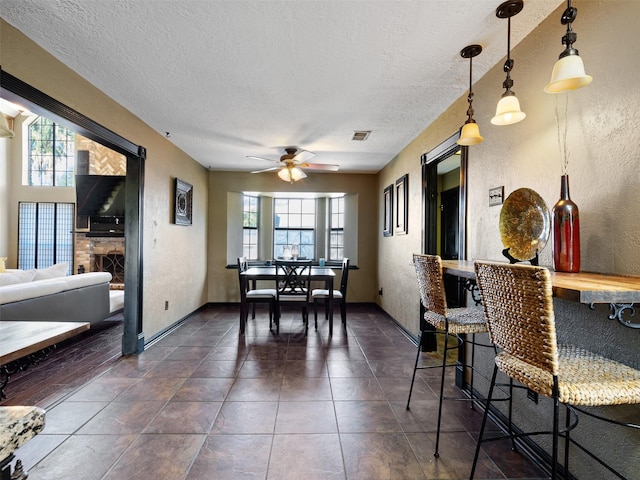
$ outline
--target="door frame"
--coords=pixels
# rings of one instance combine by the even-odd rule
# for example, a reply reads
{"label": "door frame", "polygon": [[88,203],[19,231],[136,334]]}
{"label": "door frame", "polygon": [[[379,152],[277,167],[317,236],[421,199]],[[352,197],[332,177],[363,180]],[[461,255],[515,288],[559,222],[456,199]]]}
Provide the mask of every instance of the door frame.
{"label": "door frame", "polygon": [[135,144],[128,140],[8,73],[0,68],[0,97],[25,106],[31,111],[55,121],[74,131],[127,157],[127,167],[125,189],[126,198],[125,215],[125,288],[124,325],[122,341],[122,355],[141,353],[144,349],[142,299],[143,274],[142,261],[144,172],[146,157],[146,148]]}
{"label": "door frame", "polygon": [[468,146],[461,146],[456,143],[460,136],[459,130],[433,149],[421,156],[422,176],[422,209],[423,213],[422,238],[422,251],[426,254],[437,254],[437,210],[439,206],[437,200],[437,164],[460,150],[460,180],[459,203],[459,230],[458,234],[459,258],[466,259],[467,201],[467,180]]}

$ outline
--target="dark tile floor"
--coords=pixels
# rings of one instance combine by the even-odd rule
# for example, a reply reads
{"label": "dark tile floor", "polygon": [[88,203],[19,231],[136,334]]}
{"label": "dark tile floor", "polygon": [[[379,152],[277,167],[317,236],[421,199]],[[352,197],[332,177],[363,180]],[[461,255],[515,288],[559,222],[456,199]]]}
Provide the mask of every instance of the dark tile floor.
{"label": "dark tile floor", "polygon": [[[151,480],[242,479],[296,480],[329,479],[468,479],[482,413],[470,409],[468,402],[445,402],[439,459],[433,456],[437,407],[437,369],[419,372],[409,412],[405,408],[416,347],[376,307],[354,305],[349,308],[348,329],[336,328],[329,339],[327,322],[322,320],[317,332],[311,328],[305,337],[299,312],[284,312],[278,337],[269,332],[266,311],[259,311],[255,320],[249,320],[245,336],[238,335],[237,307],[212,307],[191,317],[185,324],[137,356],[121,357],[113,352],[113,345],[102,339],[103,354],[97,355],[97,345],[87,357],[84,368],[72,367],[81,381],[62,380],[37,403],[47,409],[45,430],[17,452],[33,480],[147,479]],[[542,479],[543,473],[519,453],[511,451],[507,442],[493,442],[482,452],[476,479]],[[119,325],[101,332],[119,342]],[[15,398],[29,399],[24,391]]]}

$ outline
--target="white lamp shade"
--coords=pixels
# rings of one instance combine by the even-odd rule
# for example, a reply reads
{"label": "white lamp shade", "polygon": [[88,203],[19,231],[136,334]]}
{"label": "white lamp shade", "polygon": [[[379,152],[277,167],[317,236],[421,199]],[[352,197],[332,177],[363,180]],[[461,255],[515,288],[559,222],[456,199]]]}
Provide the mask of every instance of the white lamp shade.
{"label": "white lamp shade", "polygon": [[292,183],[307,177],[303,170],[298,167],[294,166],[289,166],[280,169],[277,174],[284,181]]}
{"label": "white lamp shade", "polygon": [[291,170],[291,177],[293,181],[297,181],[307,177],[303,170],[297,167],[292,167]]}
{"label": "white lamp shade", "polygon": [[6,117],[0,111],[0,138],[13,138],[15,134],[9,127]]}
{"label": "white lamp shade", "polygon": [[475,122],[465,123],[462,129],[460,137],[456,142],[460,145],[475,145],[481,143],[484,139],[480,134],[478,125]]}
{"label": "white lamp shade", "polygon": [[545,86],[544,91],[548,93],[561,93],[577,89],[589,85],[592,80],[592,76],[586,75],[583,62],[579,55],[567,55],[556,62],[553,69],[550,83]]}
{"label": "white lamp shade", "polygon": [[283,180],[287,182],[291,182],[291,173],[289,169],[290,168],[282,168],[278,171],[277,175]]}
{"label": "white lamp shade", "polygon": [[509,94],[502,96],[497,105],[496,114],[491,120],[492,124],[501,126],[513,124],[523,120],[526,116],[526,114],[520,110],[520,106],[519,101],[514,94]]}

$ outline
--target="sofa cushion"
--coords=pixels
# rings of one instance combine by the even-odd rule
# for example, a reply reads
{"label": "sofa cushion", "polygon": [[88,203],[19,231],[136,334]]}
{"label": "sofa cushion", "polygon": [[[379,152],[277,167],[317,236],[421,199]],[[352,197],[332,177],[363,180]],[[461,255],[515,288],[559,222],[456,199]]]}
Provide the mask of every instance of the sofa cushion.
{"label": "sofa cushion", "polygon": [[87,272],[87,273],[75,275],[67,276],[62,279],[67,285],[67,290],[110,282],[112,278],[111,274],[107,272]]}
{"label": "sofa cushion", "polygon": [[5,286],[10,285],[19,284],[32,281],[35,275],[35,271],[31,270],[25,271],[24,269],[15,271],[0,273],[0,286]]}
{"label": "sofa cushion", "polygon": [[0,273],[4,273],[6,270],[6,263],[7,257],[0,257]]}
{"label": "sofa cushion", "polygon": [[9,285],[7,285],[0,289],[0,304],[6,304],[58,293],[67,289],[67,283],[62,279],[51,279],[35,282],[31,282]]}
{"label": "sofa cushion", "polygon": [[33,280],[42,280],[47,279],[64,277],[67,275],[68,267],[68,262],[61,262],[46,268],[35,269],[35,275]]}

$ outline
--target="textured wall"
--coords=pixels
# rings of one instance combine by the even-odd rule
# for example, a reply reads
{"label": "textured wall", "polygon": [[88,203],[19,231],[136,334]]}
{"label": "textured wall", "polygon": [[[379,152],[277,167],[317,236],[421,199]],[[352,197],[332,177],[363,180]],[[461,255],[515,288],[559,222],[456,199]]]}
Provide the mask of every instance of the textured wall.
{"label": "textured wall", "polygon": [[[639,142],[640,91],[636,82],[640,69],[636,48],[640,43],[640,33],[634,24],[640,16],[640,1],[582,1],[574,3],[580,11],[573,30],[579,35],[576,43],[588,72],[594,79],[590,86],[568,94],[550,95],[542,91],[549,79],[553,65],[562,49],[561,40],[564,30],[559,21],[563,6],[557,10],[512,51],[514,89],[528,118],[519,124],[501,127],[489,123],[502,90],[503,74],[501,64],[473,83],[475,116],[486,141],[470,148],[468,179],[468,258],[501,260],[502,247],[498,226],[501,207],[488,207],[488,189],[504,185],[506,195],[521,186],[535,189],[551,208],[560,196],[561,157],[556,122],[556,103],[559,107],[559,118],[563,122],[566,99],[568,162],[572,197],[581,210],[582,270],[634,275],[640,275],[640,215],[636,212],[640,201],[640,179],[637,146]],[[381,238],[379,252],[379,282],[385,284],[385,295],[379,302],[384,309],[414,333],[418,330],[418,295],[414,272],[410,264],[410,254],[421,249],[419,212],[412,213],[409,236]],[[637,352],[640,332],[626,328],[607,318],[608,307],[602,306],[593,311],[584,305],[558,301],[556,315],[560,340],[584,345],[640,368]],[[466,94],[407,146],[380,175],[379,192],[402,173],[409,171],[413,212],[420,210],[419,158],[458,129],[465,120]],[[598,449],[630,478],[637,478],[640,470],[640,432],[618,429],[582,420],[579,436]],[[538,405],[521,398],[516,405],[519,424],[531,427],[533,418],[549,418],[548,402],[543,401]],[[576,453],[570,469],[579,478],[612,478]],[[616,416],[638,419],[638,407],[615,409]],[[541,264],[552,266],[551,241],[541,254]],[[482,363],[488,373],[493,358],[485,357]],[[520,15],[527,15],[526,6]]]}
{"label": "textured wall", "polygon": [[209,225],[208,242],[209,302],[239,302],[237,270],[227,270],[227,192],[255,191],[272,192],[341,192],[358,194],[358,269],[349,273],[348,302],[375,302],[376,259],[377,245],[376,237],[378,200],[376,189],[377,176],[365,174],[311,173],[304,181],[290,185],[279,179],[274,173],[270,174],[253,175],[249,173],[212,171],[209,175]]}
{"label": "textured wall", "polygon": [[[207,170],[136,117],[62,64],[4,21],[0,20],[0,41],[2,48],[2,69],[136,144],[146,147],[147,157],[145,173],[143,257],[144,274],[143,287],[143,331],[147,339],[198,308],[207,302],[207,282],[206,263],[201,260],[207,256],[208,188],[207,190]],[[178,226],[172,223],[173,183],[176,176],[194,186],[193,226],[188,227]],[[69,201],[75,201],[75,189],[67,189]],[[15,198],[22,193],[14,186],[11,194]],[[11,151],[13,162],[19,162],[18,153]],[[169,301],[169,311],[164,309],[164,301]],[[17,137],[10,141],[21,141]]]}

